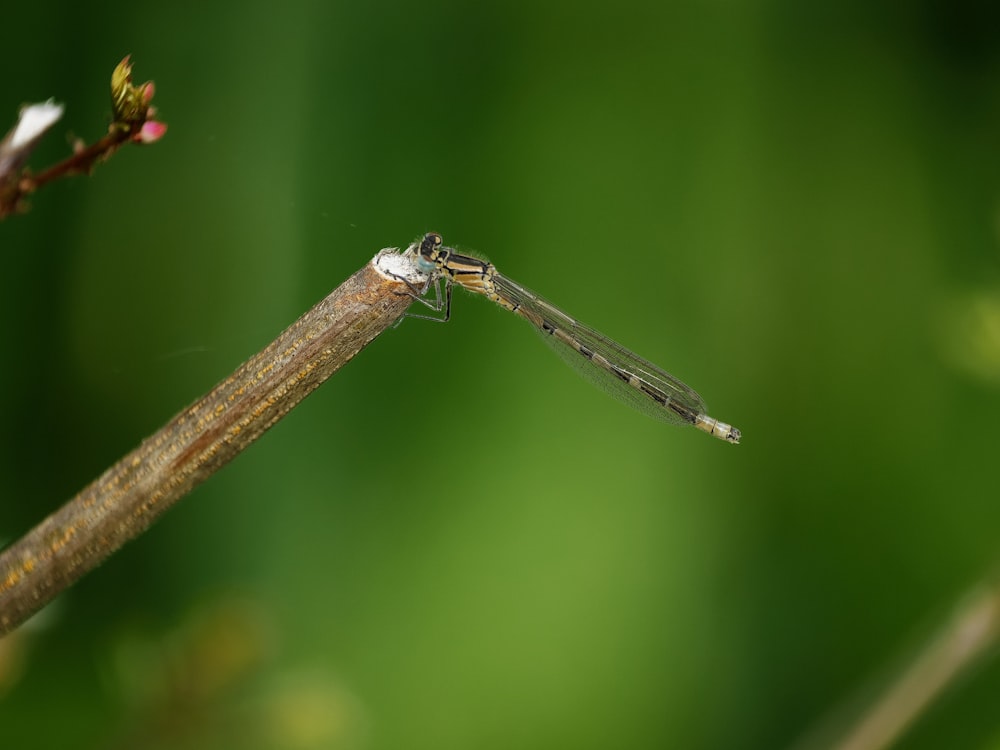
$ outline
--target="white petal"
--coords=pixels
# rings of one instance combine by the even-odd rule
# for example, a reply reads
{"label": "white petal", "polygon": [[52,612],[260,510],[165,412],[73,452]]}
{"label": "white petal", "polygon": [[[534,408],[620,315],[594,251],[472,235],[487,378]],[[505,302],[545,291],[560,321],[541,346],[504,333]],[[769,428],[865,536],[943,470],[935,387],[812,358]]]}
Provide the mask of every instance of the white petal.
{"label": "white petal", "polygon": [[51,99],[46,102],[30,105],[21,110],[19,121],[11,137],[10,148],[17,149],[31,142],[39,137],[57,121],[61,118],[64,108],[62,104],[57,104]]}

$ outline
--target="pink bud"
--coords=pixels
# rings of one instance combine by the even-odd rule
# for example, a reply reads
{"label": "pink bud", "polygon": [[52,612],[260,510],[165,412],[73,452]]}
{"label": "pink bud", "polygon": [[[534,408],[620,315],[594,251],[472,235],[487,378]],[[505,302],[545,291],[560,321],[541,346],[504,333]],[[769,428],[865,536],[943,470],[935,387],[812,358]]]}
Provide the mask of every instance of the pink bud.
{"label": "pink bud", "polygon": [[139,132],[133,136],[133,140],[138,143],[148,144],[156,142],[164,135],[167,130],[167,124],[152,120],[147,120],[142,126]]}

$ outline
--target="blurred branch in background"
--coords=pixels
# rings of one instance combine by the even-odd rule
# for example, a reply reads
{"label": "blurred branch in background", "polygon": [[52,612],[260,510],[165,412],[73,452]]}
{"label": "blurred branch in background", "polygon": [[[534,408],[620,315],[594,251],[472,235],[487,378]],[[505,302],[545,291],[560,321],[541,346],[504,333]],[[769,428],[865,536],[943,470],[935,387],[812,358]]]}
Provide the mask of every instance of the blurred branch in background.
{"label": "blurred branch in background", "polygon": [[151,81],[137,86],[132,84],[130,60],[127,55],[113,71],[111,81],[113,119],[106,136],[88,146],[81,141],[74,143],[74,155],[34,176],[24,165],[43,136],[63,115],[63,107],[51,101],[27,106],[21,110],[18,122],[0,143],[0,220],[11,214],[26,210],[25,198],[46,184],[60,178],[90,172],[97,163],[108,158],[125,143],[154,143],[166,133],[166,125],[154,119],[157,110],[150,104],[156,89]]}
{"label": "blurred branch in background", "polygon": [[418,284],[424,279],[410,261],[413,247],[405,254],[384,250],[204,397],[179,414],[33,530],[0,553],[0,635],[8,633],[129,540],[144,532],[163,512],[234,458],[375,338],[400,319],[412,300],[403,278]]}
{"label": "blurred branch in background", "polygon": [[832,748],[836,750],[880,750],[893,746],[932,703],[971,669],[988,656],[1000,637],[1000,576],[994,576],[974,589],[958,607],[951,618],[919,651],[874,699],[865,702],[868,707],[847,731],[843,730],[844,723],[836,718],[797,746],[801,750]]}

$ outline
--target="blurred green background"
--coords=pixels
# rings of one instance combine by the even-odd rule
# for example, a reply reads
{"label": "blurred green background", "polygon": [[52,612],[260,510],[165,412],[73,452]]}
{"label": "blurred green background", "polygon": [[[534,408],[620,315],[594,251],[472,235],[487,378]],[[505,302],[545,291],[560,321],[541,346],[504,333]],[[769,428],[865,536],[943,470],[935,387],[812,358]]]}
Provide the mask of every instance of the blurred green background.
{"label": "blurred green background", "polygon": [[[12,125],[20,103],[56,96],[68,109],[31,162],[37,169],[66,155],[68,133],[94,141],[107,125],[111,68],[131,52],[137,82],[153,79],[167,135],[159,145],[125,149],[91,176],[51,185],[33,198],[31,211],[0,225],[3,366],[0,370],[0,538],[15,539],[223,377],[385,246],[403,246],[432,229],[697,387],[716,416],[744,430],[739,448],[638,415],[587,384],[536,341],[528,325],[483,300],[460,293],[447,327],[411,320],[380,338],[251,449],[17,634],[0,642],[0,746],[12,748],[787,748],[828,719],[843,727],[1000,558],[1000,398],[1000,6],[977,2],[805,3],[763,0],[739,3],[570,2],[22,4],[5,10],[1,108]],[[1000,748],[1000,663],[990,659],[923,715],[900,748]]]}

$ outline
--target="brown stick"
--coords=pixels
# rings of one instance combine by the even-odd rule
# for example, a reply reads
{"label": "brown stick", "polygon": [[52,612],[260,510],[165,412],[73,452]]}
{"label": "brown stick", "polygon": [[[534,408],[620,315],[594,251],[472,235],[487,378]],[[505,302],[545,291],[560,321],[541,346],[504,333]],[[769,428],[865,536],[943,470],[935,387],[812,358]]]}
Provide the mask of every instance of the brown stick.
{"label": "brown stick", "polygon": [[17,542],[0,552],[0,635],[8,633],[129,540],[141,534],[167,509],[241,452],[383,331],[399,320],[412,300],[405,284],[379,270],[393,263],[395,274],[413,273],[404,256],[385,250],[201,399],[186,409]]}
{"label": "brown stick", "polygon": [[[890,680],[851,725],[842,728],[843,718],[839,717],[820,726],[794,746],[799,750],[810,748],[832,748],[836,750],[884,750],[894,745],[933,702],[972,668],[989,655],[1000,639],[1000,579],[994,574],[982,582],[966,596],[949,619],[919,651],[908,659],[901,671]],[[835,735],[842,735],[839,740],[833,741]]]}
{"label": "brown stick", "polygon": [[931,703],[995,645],[1000,634],[1000,584],[995,579],[979,587],[958,609],[952,618],[918,655],[836,747],[840,750],[881,750],[894,744]]}

